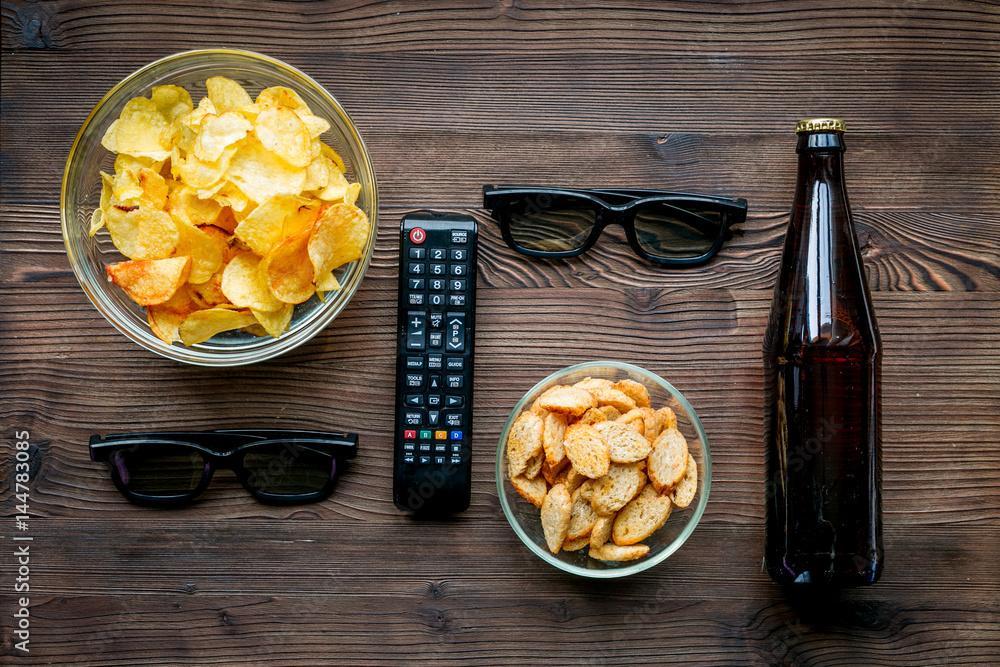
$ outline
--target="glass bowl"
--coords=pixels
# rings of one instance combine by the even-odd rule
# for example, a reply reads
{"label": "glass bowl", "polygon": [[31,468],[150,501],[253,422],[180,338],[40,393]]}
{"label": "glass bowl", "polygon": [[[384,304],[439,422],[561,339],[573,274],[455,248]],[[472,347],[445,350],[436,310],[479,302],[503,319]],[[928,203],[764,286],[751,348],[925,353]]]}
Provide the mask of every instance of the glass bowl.
{"label": "glass bowl", "polygon": [[[554,373],[534,386],[514,407],[501,433],[496,458],[496,480],[500,502],[504,514],[514,531],[524,544],[541,559],[563,571],[589,578],[617,578],[641,572],[665,560],[683,544],[695,529],[705,509],[709,495],[711,475],[711,461],[707,437],[700,420],[692,407],[679,391],[657,375],[634,365],[608,361],[597,361],[570,366]],[[642,542],[650,547],[649,553],[641,559],[617,563],[601,561],[588,557],[587,548],[574,552],[561,551],[555,555],[548,550],[541,525],[539,509],[519,495],[507,478],[506,444],[511,427],[522,411],[528,409],[545,390],[556,385],[573,384],[588,377],[603,378],[615,382],[626,378],[642,383],[648,389],[653,409],[668,406],[675,412],[679,429],[686,438],[689,450],[698,466],[698,490],[694,501],[685,509],[674,507],[668,520],[662,527]]]}
{"label": "glass bowl", "polygon": [[[61,196],[62,231],[69,261],[81,286],[100,313],[128,338],[157,354],[186,363],[207,366],[238,366],[276,357],[308,341],[330,323],[348,303],[360,284],[371,257],[377,226],[377,188],[372,162],[361,136],[345,110],[319,83],[300,71],[271,57],[245,51],[221,49],[192,51],[169,56],[140,69],[119,83],[100,101],[83,124],[70,151],[64,173]],[[219,74],[241,83],[253,99],[265,87],[286,86],[298,92],[315,114],[329,120],[331,128],[320,137],[343,157],[347,180],[360,182],[361,190],[356,205],[366,213],[370,222],[369,236],[361,259],[341,267],[335,273],[343,289],[327,293],[326,304],[313,295],[309,301],[296,306],[289,330],[278,339],[237,331],[225,332],[195,346],[169,345],[155,337],[148,326],[145,310],[105,278],[105,265],[125,259],[116,249],[104,227],[93,237],[88,236],[91,213],[99,205],[102,183],[100,172],[114,173],[115,156],[101,145],[102,136],[130,99],[137,96],[149,96],[152,86],[171,84],[185,87],[196,104],[206,93],[205,80]]]}

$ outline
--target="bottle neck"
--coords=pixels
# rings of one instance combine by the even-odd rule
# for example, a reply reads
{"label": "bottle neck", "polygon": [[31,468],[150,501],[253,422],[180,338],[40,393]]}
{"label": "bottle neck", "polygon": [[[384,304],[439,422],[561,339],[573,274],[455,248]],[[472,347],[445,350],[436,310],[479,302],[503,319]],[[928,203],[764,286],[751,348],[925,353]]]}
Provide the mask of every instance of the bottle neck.
{"label": "bottle neck", "polygon": [[842,133],[832,132],[816,132],[799,135],[796,151],[799,156],[798,163],[797,196],[806,199],[812,199],[816,194],[816,187],[827,193],[831,203],[835,203],[846,207],[842,156],[845,149]]}

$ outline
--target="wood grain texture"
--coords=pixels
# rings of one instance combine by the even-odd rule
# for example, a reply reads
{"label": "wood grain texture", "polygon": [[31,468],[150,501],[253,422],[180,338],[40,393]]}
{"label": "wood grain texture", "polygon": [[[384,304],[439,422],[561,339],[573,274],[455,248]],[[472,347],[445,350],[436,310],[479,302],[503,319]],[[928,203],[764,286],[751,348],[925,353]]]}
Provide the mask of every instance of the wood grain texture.
{"label": "wood grain texture", "polygon": [[[1000,152],[1000,7],[994,2],[628,2],[204,2],[162,3],[0,0],[0,513],[0,663],[78,665],[662,665],[1000,665]],[[68,266],[59,225],[59,191],[65,157],[84,118],[109,88],[149,61],[182,50],[220,46],[247,48],[280,58],[319,80],[349,110],[366,140],[378,173],[381,209],[374,256],[366,280],[345,311],[313,341],[279,359],[243,368],[216,371],[167,362],[126,341],[89,303]],[[879,585],[830,597],[798,596],[772,585],[763,570],[763,480],[761,343],[795,181],[793,123],[818,114],[841,116],[848,122],[847,184],[884,343],[883,452],[887,566]],[[652,369],[682,390],[703,419],[712,449],[713,485],[706,513],[690,540],[662,565],[623,581],[584,581],[552,570],[521,545],[501,515],[494,479],[495,442],[510,408],[538,379],[568,364],[596,358],[625,360]],[[392,507],[390,477],[398,221],[422,206],[467,213],[481,222],[472,507],[454,520],[418,524]],[[229,473],[219,473],[199,503],[176,511],[153,511],[124,503],[102,466],[88,461],[88,435],[136,428],[177,429],[250,425],[315,427],[359,432],[361,452],[329,500],[285,509],[254,503]],[[751,214],[713,262],[695,269],[664,270],[639,261],[614,229],[583,257],[546,263],[508,250],[481,204],[482,184],[664,187],[747,197]],[[13,437],[20,428],[31,432],[32,652],[26,657],[13,647]]]}

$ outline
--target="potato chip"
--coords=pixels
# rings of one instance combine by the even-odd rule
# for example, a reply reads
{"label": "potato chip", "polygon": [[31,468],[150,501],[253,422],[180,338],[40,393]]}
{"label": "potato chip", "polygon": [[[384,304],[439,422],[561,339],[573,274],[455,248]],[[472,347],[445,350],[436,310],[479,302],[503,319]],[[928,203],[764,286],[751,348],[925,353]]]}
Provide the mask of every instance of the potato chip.
{"label": "potato chip", "polygon": [[123,289],[137,304],[145,306],[163,303],[169,299],[186,280],[190,271],[191,261],[189,257],[174,257],[176,258],[131,261],[113,264],[106,267],[106,273],[113,283]]}
{"label": "potato chip", "polygon": [[233,236],[220,227],[213,225],[204,225],[199,227],[200,231],[208,236],[220,251],[223,265],[227,264],[241,248],[234,248],[232,244]]}
{"label": "potato chip", "polygon": [[222,266],[223,253],[217,242],[211,237],[196,227],[180,221],[177,225],[179,233],[179,240],[175,252],[175,256],[189,256],[192,261],[190,273],[188,281],[192,283],[201,283],[210,279]]}
{"label": "potato chip", "polygon": [[351,205],[355,205],[361,189],[360,183],[352,183],[347,186],[343,199],[345,204]]}
{"label": "potato chip", "polygon": [[227,178],[252,200],[258,203],[263,202],[277,194],[300,193],[306,177],[306,171],[290,165],[265,147],[258,141],[247,139],[232,159],[228,167]]}
{"label": "potato chip", "polygon": [[294,309],[294,305],[284,302],[278,310],[272,312],[262,311],[257,309],[251,308],[251,312],[266,332],[266,333],[277,339],[282,333],[288,329]]}
{"label": "potato chip", "polygon": [[311,230],[316,221],[322,214],[326,212],[326,208],[314,208],[310,206],[300,206],[298,210],[286,217],[283,223],[282,236],[286,238],[291,236],[295,236]]}
{"label": "potato chip", "polygon": [[166,160],[170,155],[173,131],[170,124],[152,101],[147,98],[137,97],[127,102],[120,116],[108,129],[102,139],[102,145],[112,152],[123,153],[137,157],[147,157],[157,160]]}
{"label": "potato chip", "polygon": [[246,327],[242,327],[240,330],[252,335],[261,337],[269,335],[266,329],[260,324],[255,322],[255,323],[250,325]]}
{"label": "potato chip", "polygon": [[187,291],[193,301],[197,304],[199,308],[210,308],[229,304],[229,301],[222,290],[222,278],[224,274],[224,267],[212,275],[206,282],[196,284],[188,283],[186,292]]}
{"label": "potato chip", "polygon": [[164,178],[156,171],[147,167],[142,167],[134,171],[125,170],[118,173],[115,178],[113,192],[114,197],[121,203],[126,206],[141,204],[153,209],[161,209],[165,206],[168,195],[168,188]]}
{"label": "potato chip", "polygon": [[204,341],[221,332],[242,328],[257,323],[254,317],[250,312],[237,311],[224,308],[212,308],[191,313],[179,327],[179,333],[181,340],[185,345],[190,346]]}
{"label": "potato chip", "polygon": [[327,175],[327,182],[323,189],[315,192],[316,197],[325,201],[334,201],[343,200],[347,190],[349,183],[343,174],[329,158],[321,157],[326,161]]}
{"label": "potato chip", "polygon": [[[214,161],[205,161],[198,158],[195,154],[191,153],[180,163],[178,177],[186,184],[199,190],[205,190],[220,184],[224,176],[231,165],[231,161],[237,150],[234,145],[224,150],[218,159]],[[202,198],[207,198],[211,196],[199,191],[198,196]]]}
{"label": "potato chip", "polygon": [[308,110],[300,109],[294,109],[296,115],[305,127],[311,140],[316,139],[330,129],[330,123],[322,118],[311,114]]}
{"label": "potato chip", "polygon": [[111,205],[104,211],[103,220],[111,235],[112,240],[117,249],[128,258],[134,260],[157,259],[169,257],[174,251],[179,241],[179,233],[177,225],[167,213],[139,206],[122,207],[117,205]]}
{"label": "potato chip", "polygon": [[172,122],[178,118],[192,112],[193,108],[193,103],[189,93],[184,88],[173,85],[153,86],[151,93],[151,100],[168,122]]}
{"label": "potato chip", "polygon": [[279,106],[271,106],[262,110],[255,120],[254,127],[257,137],[263,146],[293,166],[304,168],[308,166],[312,160],[311,138],[308,130],[293,110]]}
{"label": "potato chip", "polygon": [[179,328],[186,317],[199,308],[198,304],[192,300],[187,290],[179,288],[170,299],[161,304],[147,306],[147,320],[154,335],[167,344],[180,341]]}
{"label": "potato chip", "polygon": [[331,271],[316,279],[316,286],[317,290],[332,291],[340,290],[341,286],[338,280]]}
{"label": "potato chip", "polygon": [[196,189],[186,185],[181,186],[169,192],[165,209],[172,217],[190,225],[198,226],[212,224],[219,218],[222,208],[214,199],[203,199],[198,197]]}
{"label": "potato chip", "polygon": [[218,217],[211,224],[231,234],[235,231],[238,223],[234,216],[233,209],[227,205],[222,207],[222,209]]}
{"label": "potato chip", "polygon": [[275,106],[282,106],[294,110],[301,110],[307,113],[312,113],[303,99],[294,91],[286,87],[277,86],[262,90],[257,97],[256,102],[260,107]]}
{"label": "potato chip", "polygon": [[337,167],[341,173],[346,173],[346,167],[344,162],[340,155],[332,148],[328,145],[320,141],[320,154],[330,159]]}
{"label": "potato chip", "polygon": [[282,301],[295,304],[305,302],[314,292],[314,270],[309,257],[308,245],[310,236],[307,232],[284,240],[261,261],[260,270],[266,278],[267,283],[274,295]]}
{"label": "potato chip", "polygon": [[315,275],[321,276],[345,263],[358,260],[362,255],[368,239],[369,229],[367,215],[360,209],[348,204],[335,204],[313,225],[308,244],[308,255],[313,264]]}
{"label": "potato chip", "polygon": [[241,219],[251,212],[256,204],[249,199],[238,187],[229,182],[223,182],[221,187],[209,196],[222,206],[229,208],[237,221]]}
{"label": "potato chip", "polygon": [[328,158],[321,156],[312,160],[306,169],[306,177],[301,188],[306,191],[323,191],[327,186],[330,179],[330,170],[332,164]]}
{"label": "potato chip", "polygon": [[98,230],[104,226],[103,219],[103,214],[101,208],[95,208],[92,214],[91,219],[89,232],[89,236],[94,236]]}
{"label": "potato chip", "polygon": [[228,111],[218,116],[206,115],[194,145],[192,151],[197,158],[205,162],[213,162],[219,159],[227,148],[246,138],[253,129],[253,124],[240,114],[233,111]]}
{"label": "potato chip", "polygon": [[299,206],[306,201],[300,197],[286,194],[280,194],[274,196],[262,203],[249,215],[240,222],[235,231],[235,235],[245,242],[250,248],[260,256],[265,256],[282,240],[283,222],[287,216],[298,210]]}
{"label": "potato chip", "polygon": [[316,292],[319,299],[325,303],[325,296],[326,292],[340,290],[342,287],[332,271],[316,279]]}
{"label": "potato chip", "polygon": [[226,266],[222,278],[222,290],[228,300],[238,307],[255,309],[260,311],[273,312],[281,309],[284,303],[275,298],[259,270],[260,258],[251,251],[238,252]]}
{"label": "potato chip", "polygon": [[206,84],[209,98],[220,114],[229,111],[235,111],[252,104],[252,100],[240,84],[230,79],[220,76],[215,76],[207,79]]}
{"label": "potato chip", "polygon": [[[362,256],[372,229],[365,213],[353,206],[360,193],[360,184],[348,182],[342,157],[319,138],[331,128],[328,120],[313,114],[302,97],[287,87],[273,87],[260,92],[255,102],[235,80],[214,76],[206,82],[208,93],[194,108],[189,92],[178,86],[155,86],[147,98],[131,99],[105,133],[101,143],[116,154],[114,175],[102,174],[101,201],[89,220],[91,236],[106,226],[114,244],[130,261],[107,268],[145,304],[151,329],[163,341],[193,344],[224,330],[241,329],[253,335],[279,336],[290,327],[294,305],[342,288],[333,270]],[[168,260],[187,262],[180,288],[167,292],[176,276],[175,265],[153,263]]]}

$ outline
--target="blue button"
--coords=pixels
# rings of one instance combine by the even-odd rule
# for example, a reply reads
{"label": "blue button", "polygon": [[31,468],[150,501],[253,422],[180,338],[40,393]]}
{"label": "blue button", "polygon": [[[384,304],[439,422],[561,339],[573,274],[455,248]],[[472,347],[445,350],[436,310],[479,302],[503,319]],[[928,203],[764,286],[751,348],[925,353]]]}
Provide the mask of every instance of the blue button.
{"label": "blue button", "polygon": [[451,431],[450,434],[450,439],[453,440],[460,440],[462,439],[463,435],[462,431]]}

